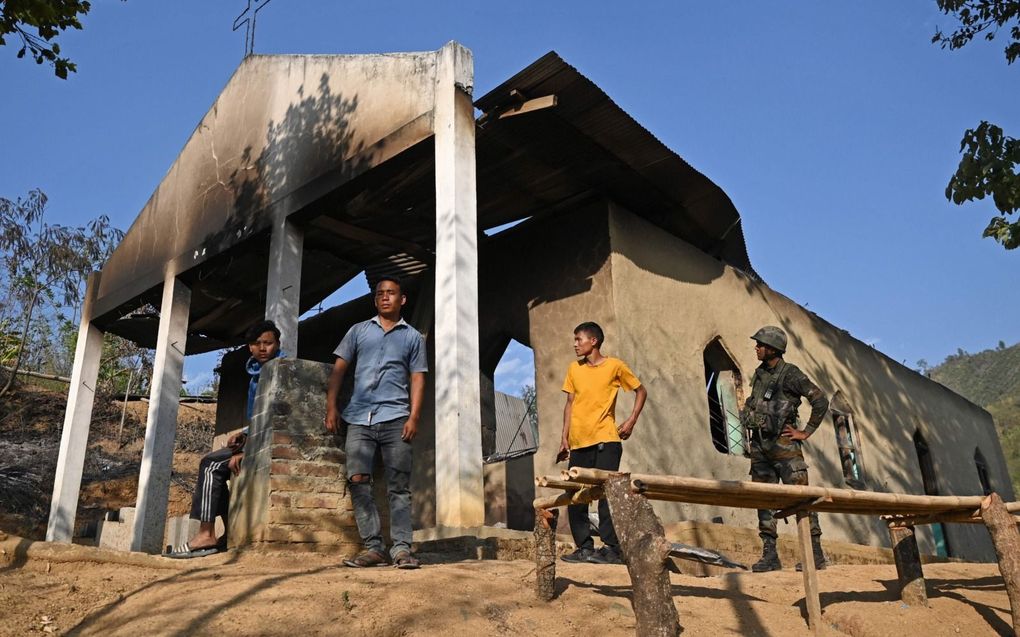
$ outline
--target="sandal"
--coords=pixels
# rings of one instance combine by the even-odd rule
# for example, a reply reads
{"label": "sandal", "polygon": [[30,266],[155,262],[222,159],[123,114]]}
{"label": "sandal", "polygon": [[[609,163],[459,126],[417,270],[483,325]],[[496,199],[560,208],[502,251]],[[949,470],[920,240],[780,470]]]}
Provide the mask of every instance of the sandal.
{"label": "sandal", "polygon": [[411,555],[410,551],[401,551],[393,558],[394,567],[399,569],[410,570],[420,568],[420,563],[418,559]]}
{"label": "sandal", "polygon": [[343,560],[343,564],[348,567],[359,568],[386,566],[388,562],[385,556],[378,551],[370,550],[365,550],[352,559],[347,559]]}
{"label": "sandal", "polygon": [[194,548],[190,547],[189,543],[185,543],[175,548],[163,556],[172,559],[188,559],[207,556],[222,552],[217,546]]}

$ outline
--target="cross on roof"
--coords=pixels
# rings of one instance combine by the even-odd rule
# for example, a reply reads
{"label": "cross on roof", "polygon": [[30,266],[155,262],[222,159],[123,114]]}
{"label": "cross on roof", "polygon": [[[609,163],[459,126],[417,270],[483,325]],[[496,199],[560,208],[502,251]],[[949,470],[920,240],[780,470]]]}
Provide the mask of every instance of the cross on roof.
{"label": "cross on roof", "polygon": [[[236,32],[242,25],[246,25],[245,48],[245,58],[253,54],[254,48],[255,26],[257,13],[272,0],[247,0],[247,6],[243,12],[235,19],[232,30]],[[252,8],[253,3],[257,6]]]}

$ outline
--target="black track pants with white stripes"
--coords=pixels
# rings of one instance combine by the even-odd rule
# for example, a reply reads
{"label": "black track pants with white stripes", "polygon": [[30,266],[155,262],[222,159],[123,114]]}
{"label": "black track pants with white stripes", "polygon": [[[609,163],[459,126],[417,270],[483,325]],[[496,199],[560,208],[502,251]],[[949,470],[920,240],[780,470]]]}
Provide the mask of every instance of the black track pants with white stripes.
{"label": "black track pants with white stripes", "polygon": [[213,522],[217,515],[221,516],[226,524],[229,502],[229,490],[227,484],[230,474],[229,463],[232,453],[228,447],[207,454],[200,460],[196,489],[194,493],[190,518],[205,522]]}

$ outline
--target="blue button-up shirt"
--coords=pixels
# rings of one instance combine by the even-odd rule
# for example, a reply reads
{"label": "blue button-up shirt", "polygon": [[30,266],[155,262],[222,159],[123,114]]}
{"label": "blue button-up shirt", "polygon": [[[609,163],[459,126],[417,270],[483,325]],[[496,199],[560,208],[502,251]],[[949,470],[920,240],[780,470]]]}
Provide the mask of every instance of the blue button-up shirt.
{"label": "blue button-up shirt", "polygon": [[342,413],[343,420],[349,424],[364,425],[398,419],[410,415],[410,373],[427,372],[427,355],[424,337],[402,319],[386,333],[377,317],[354,325],[346,334],[334,352],[336,356],[355,366],[354,385],[350,401]]}

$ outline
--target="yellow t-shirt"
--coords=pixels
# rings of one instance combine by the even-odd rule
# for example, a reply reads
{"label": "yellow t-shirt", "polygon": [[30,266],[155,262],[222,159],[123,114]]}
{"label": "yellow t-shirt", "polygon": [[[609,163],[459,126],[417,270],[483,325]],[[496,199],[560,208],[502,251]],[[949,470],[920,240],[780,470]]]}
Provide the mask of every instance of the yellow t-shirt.
{"label": "yellow t-shirt", "polygon": [[615,416],[616,399],[620,387],[632,392],[642,384],[624,362],[608,356],[602,363],[593,367],[583,362],[570,364],[562,390],[574,396],[568,437],[568,444],[571,449],[583,448],[605,442],[620,442]]}

